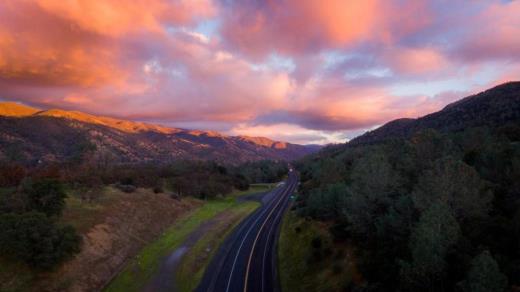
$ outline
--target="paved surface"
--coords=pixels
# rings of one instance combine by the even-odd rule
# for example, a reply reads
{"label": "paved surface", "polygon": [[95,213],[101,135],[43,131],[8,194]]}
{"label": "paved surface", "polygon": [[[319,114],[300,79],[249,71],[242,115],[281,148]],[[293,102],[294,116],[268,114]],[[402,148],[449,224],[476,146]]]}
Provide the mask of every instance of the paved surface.
{"label": "paved surface", "polygon": [[248,292],[260,291],[265,292],[280,291],[277,271],[276,246],[282,216],[288,204],[289,198],[297,185],[298,178],[294,172],[290,172],[286,182],[263,197],[263,205],[241,222],[224,242],[208,267],[202,280],[196,291],[201,292]]}

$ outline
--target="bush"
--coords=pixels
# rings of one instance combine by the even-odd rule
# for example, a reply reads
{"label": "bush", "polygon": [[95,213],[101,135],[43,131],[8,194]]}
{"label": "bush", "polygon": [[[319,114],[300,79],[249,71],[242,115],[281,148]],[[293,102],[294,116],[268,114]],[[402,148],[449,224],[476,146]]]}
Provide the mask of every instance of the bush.
{"label": "bush", "polygon": [[67,196],[63,188],[63,185],[58,181],[54,179],[47,179],[47,178],[36,182],[27,184],[24,190],[28,196],[30,210],[32,210],[44,213],[48,216],[60,216],[65,206],[65,199]]}
{"label": "bush", "polygon": [[321,237],[318,236],[314,237],[311,241],[311,246],[315,249],[320,249],[322,246],[322,241]]}
{"label": "bush", "polygon": [[28,205],[29,205],[27,196],[25,193],[14,190],[11,190],[4,193],[5,194],[0,194],[0,213],[7,213],[11,212],[16,213],[22,213],[28,210]]}
{"label": "bush", "polygon": [[335,263],[332,267],[332,272],[337,275],[338,274],[340,274],[343,270],[343,269],[342,265],[341,265],[337,263]]}
{"label": "bush", "polygon": [[134,185],[134,179],[131,177],[126,177],[122,179],[121,179],[120,183],[123,185]]}
{"label": "bush", "polygon": [[0,216],[0,248],[0,252],[6,256],[21,260],[33,267],[40,268],[49,268],[78,252],[80,248],[81,238],[78,236],[73,228],[69,226],[61,228],[57,227],[44,213],[32,212],[21,214],[6,213]]}
{"label": "bush", "polygon": [[116,184],[116,188],[117,188],[122,191],[126,193],[131,193],[135,192],[137,188],[136,187],[132,185],[120,184]]}

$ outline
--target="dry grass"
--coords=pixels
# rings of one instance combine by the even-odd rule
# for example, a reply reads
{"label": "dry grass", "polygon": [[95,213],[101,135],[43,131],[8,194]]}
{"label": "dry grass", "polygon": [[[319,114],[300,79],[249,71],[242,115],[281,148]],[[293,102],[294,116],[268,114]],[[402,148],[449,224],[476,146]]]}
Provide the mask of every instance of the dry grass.
{"label": "dry grass", "polygon": [[108,186],[103,192],[99,199],[91,203],[83,202],[74,193],[70,194],[64,214],[60,222],[64,224],[70,224],[76,227],[83,238],[82,250],[78,255],[65,263],[54,271],[45,273],[34,273],[24,265],[0,261],[0,291],[39,291],[44,290],[67,291],[93,291],[98,290],[120,270],[122,265],[130,258],[137,254],[147,243],[153,241],[178,219],[182,215],[203,203],[193,199],[174,200],[165,194],[154,194],[151,190],[139,189],[130,195]]}

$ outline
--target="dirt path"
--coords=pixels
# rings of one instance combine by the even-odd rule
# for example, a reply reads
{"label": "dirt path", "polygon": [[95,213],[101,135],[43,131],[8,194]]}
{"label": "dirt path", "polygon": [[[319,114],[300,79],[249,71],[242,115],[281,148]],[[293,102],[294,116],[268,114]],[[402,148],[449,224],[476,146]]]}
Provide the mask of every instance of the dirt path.
{"label": "dirt path", "polygon": [[[192,247],[208,232],[212,229],[217,227],[218,223],[228,221],[231,214],[227,211],[223,211],[211,219],[200,225],[196,230],[192,232],[184,242],[170,254],[163,259],[158,272],[149,282],[143,290],[146,292],[163,292],[161,291],[175,292],[179,291],[176,284],[176,275],[179,267],[185,254],[189,252]],[[266,193],[262,193],[249,194],[237,199],[239,201],[261,201]]]}
{"label": "dirt path", "polygon": [[191,233],[181,246],[180,246],[162,260],[158,273],[152,278],[143,291],[149,292],[164,291],[174,292],[178,291],[175,282],[175,275],[184,255],[188,252],[203,235],[214,227],[214,226],[227,215],[225,211],[216,216],[212,219],[205,222],[199,226],[196,230]]}

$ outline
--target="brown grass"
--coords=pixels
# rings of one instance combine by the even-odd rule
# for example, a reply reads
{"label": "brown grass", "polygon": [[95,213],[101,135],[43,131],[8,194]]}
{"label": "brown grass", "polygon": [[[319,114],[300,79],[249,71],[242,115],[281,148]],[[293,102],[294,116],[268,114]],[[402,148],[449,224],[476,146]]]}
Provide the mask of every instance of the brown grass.
{"label": "brown grass", "polygon": [[[0,291],[8,290],[15,291],[96,291],[105,285],[121,268],[127,260],[137,254],[141,248],[161,235],[163,231],[173,224],[179,216],[203,203],[193,199],[174,200],[165,194],[154,194],[151,190],[139,189],[135,193],[128,194],[109,187],[104,190],[102,196],[96,201],[92,203],[83,202],[73,194],[68,200],[61,222],[75,226],[83,237],[82,251],[51,273],[34,273],[27,269],[14,264],[10,264],[21,272],[15,274],[0,270],[0,279],[11,285],[7,287],[0,283]],[[30,279],[29,283],[21,280]]]}

